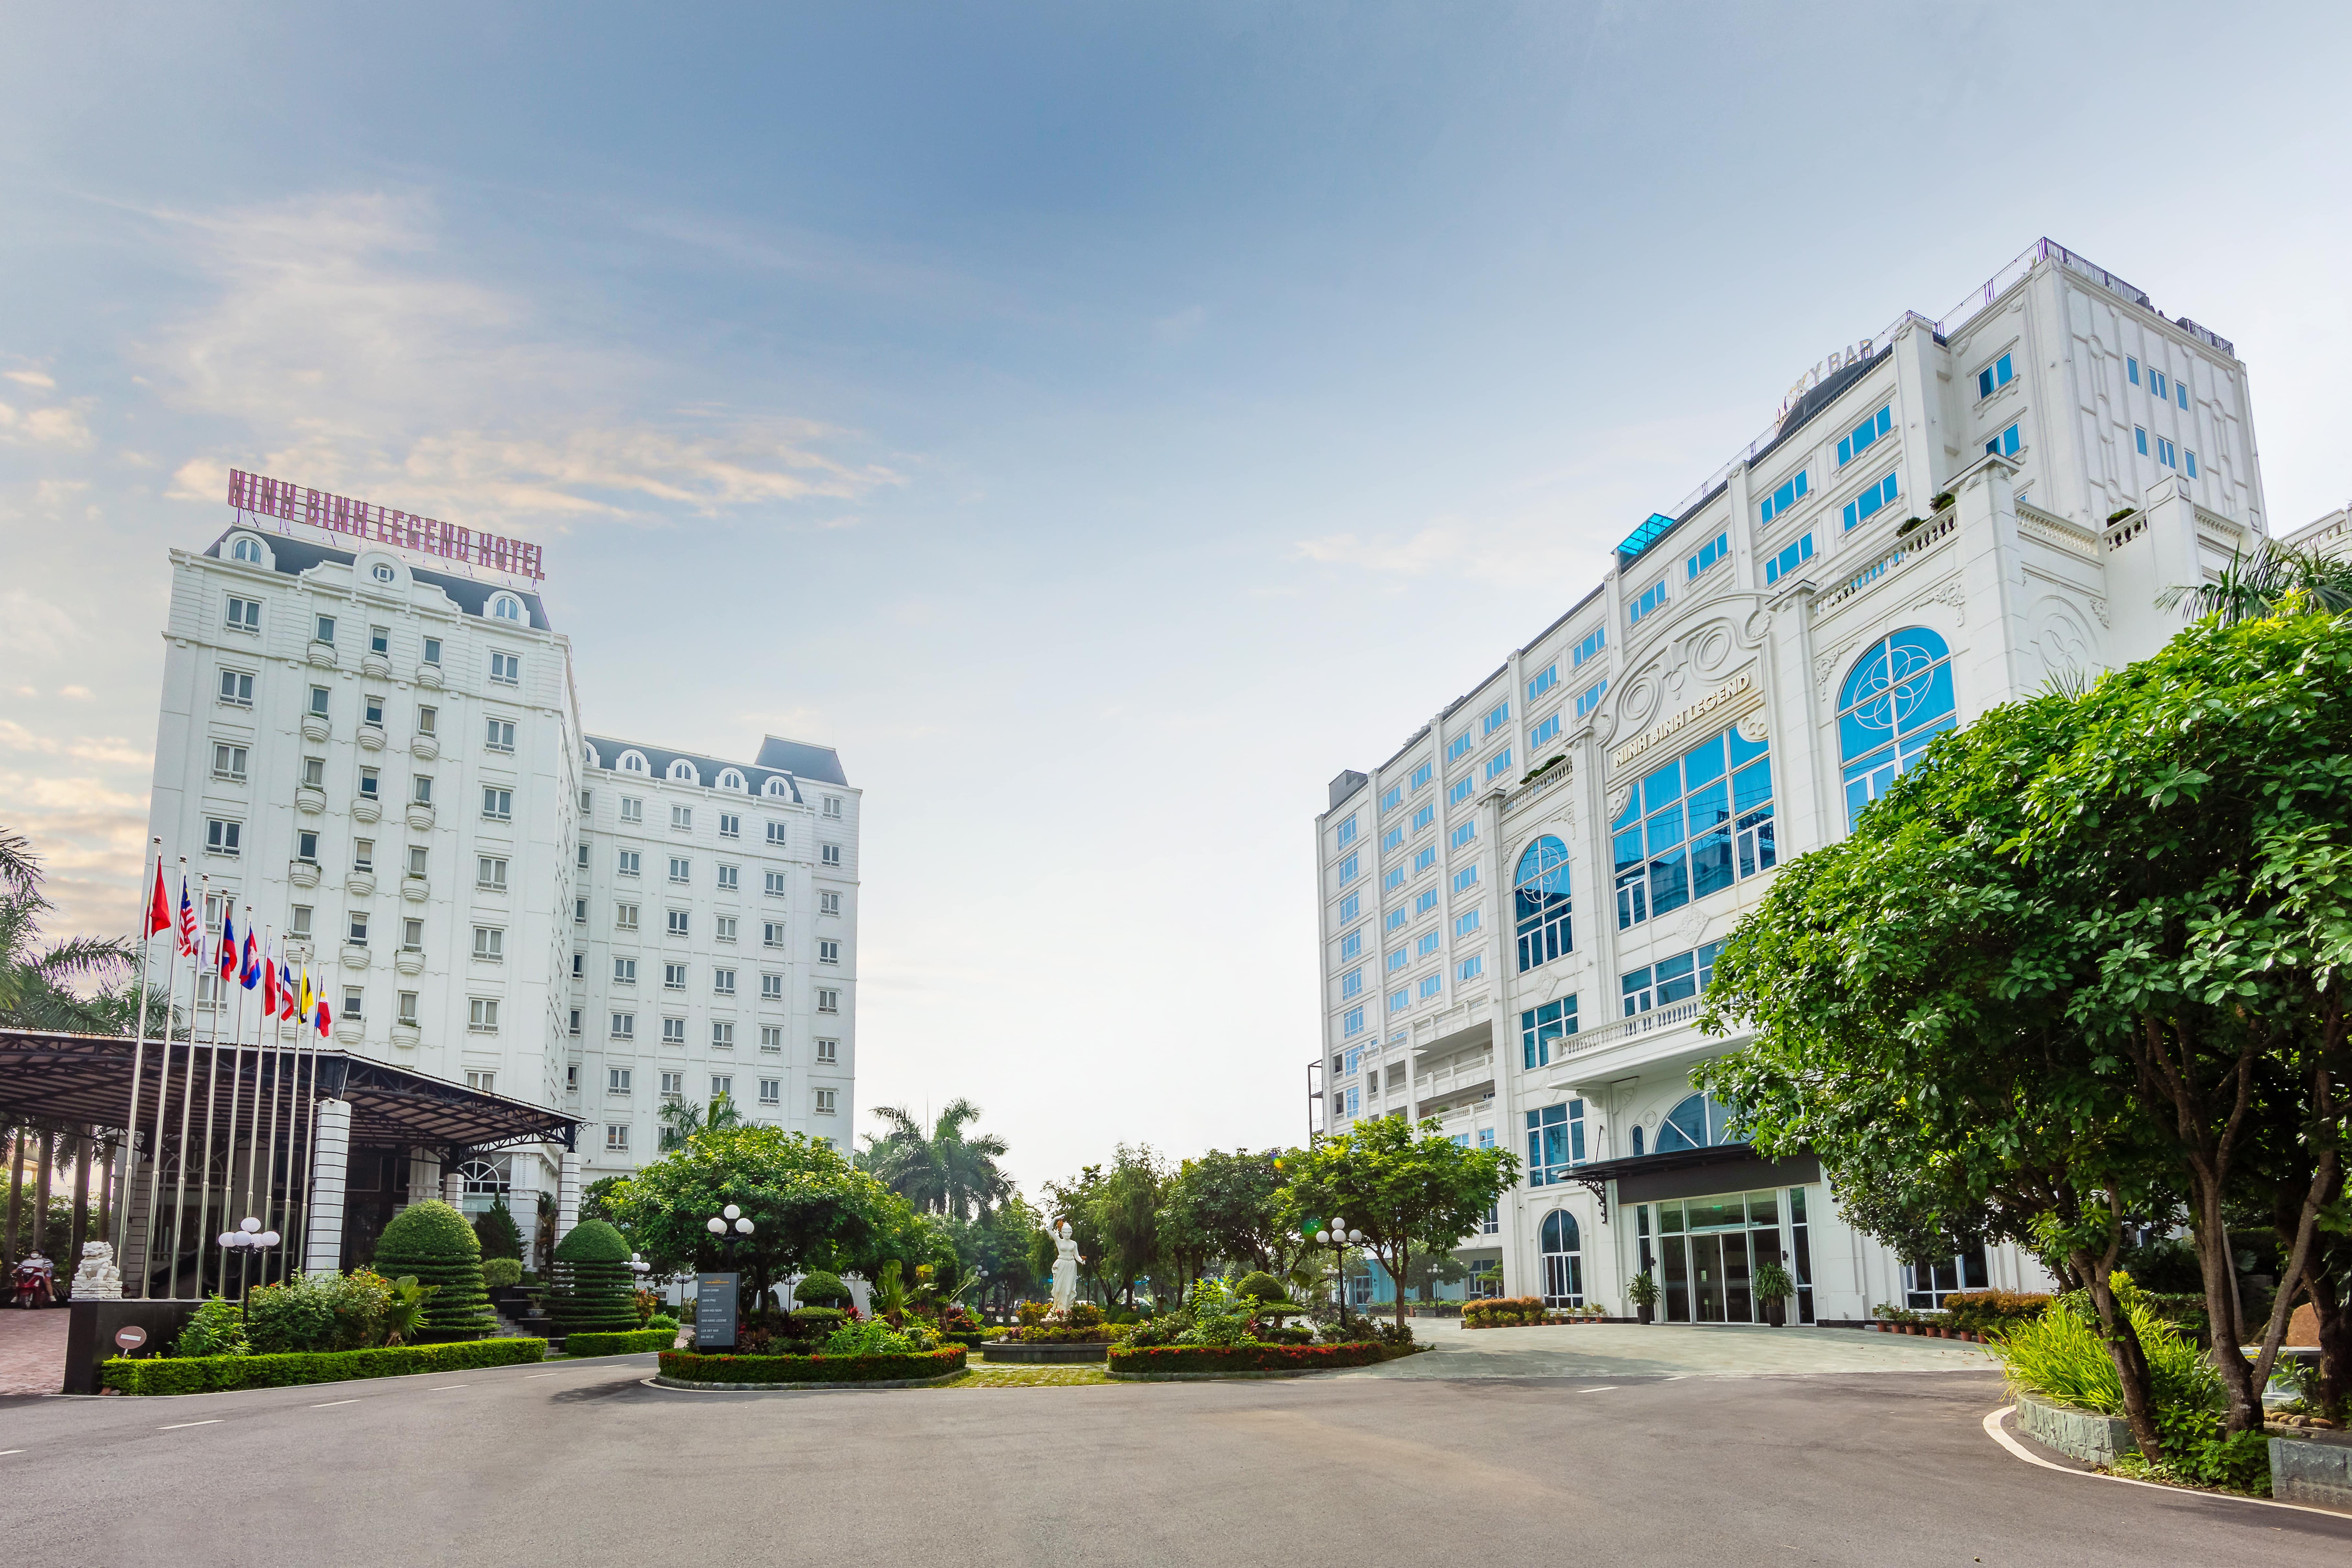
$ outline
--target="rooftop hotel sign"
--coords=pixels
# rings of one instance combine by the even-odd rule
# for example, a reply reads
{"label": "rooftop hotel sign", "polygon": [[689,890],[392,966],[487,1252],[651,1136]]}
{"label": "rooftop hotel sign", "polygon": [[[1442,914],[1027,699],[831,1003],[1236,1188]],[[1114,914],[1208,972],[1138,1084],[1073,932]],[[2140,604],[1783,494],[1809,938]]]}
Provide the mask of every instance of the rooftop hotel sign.
{"label": "rooftop hotel sign", "polygon": [[1696,703],[1657,722],[1610,752],[1611,766],[1621,767],[1641,756],[1645,752],[1709,715],[1717,713],[1759,691],[1751,675],[1744,671]]}
{"label": "rooftop hotel sign", "polygon": [[237,510],[308,525],[372,542],[540,581],[544,579],[541,550],[539,546],[265,477],[231,470],[227,501]]}

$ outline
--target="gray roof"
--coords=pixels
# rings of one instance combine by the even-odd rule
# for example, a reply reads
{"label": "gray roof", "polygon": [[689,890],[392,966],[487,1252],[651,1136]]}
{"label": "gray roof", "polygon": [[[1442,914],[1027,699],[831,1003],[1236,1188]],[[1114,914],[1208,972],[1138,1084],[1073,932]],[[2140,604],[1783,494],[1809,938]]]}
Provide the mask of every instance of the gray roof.
{"label": "gray roof", "polygon": [[702,787],[716,788],[721,772],[731,767],[745,776],[747,795],[762,796],[770,778],[782,778],[793,802],[802,803],[797,781],[789,771],[767,768],[608,737],[589,735],[583,738],[596,754],[597,765],[606,770],[614,770],[623,752],[634,750],[646,757],[653,778],[667,778],[672,762],[683,759],[697,769]]}
{"label": "gray roof", "polygon": [[[495,593],[509,592],[522,603],[533,630],[551,630],[541,597],[536,592],[410,566],[406,567],[415,581],[441,589],[465,613],[486,618],[488,599]],[[257,525],[242,525],[225,531],[203,554],[219,560],[229,531],[257,532],[268,539],[277,572],[294,576],[323,563],[352,564],[356,555],[268,531]]]}
{"label": "gray roof", "polygon": [[770,735],[765,737],[758,756],[759,765],[816,782],[848,786],[837,752],[833,749]]}

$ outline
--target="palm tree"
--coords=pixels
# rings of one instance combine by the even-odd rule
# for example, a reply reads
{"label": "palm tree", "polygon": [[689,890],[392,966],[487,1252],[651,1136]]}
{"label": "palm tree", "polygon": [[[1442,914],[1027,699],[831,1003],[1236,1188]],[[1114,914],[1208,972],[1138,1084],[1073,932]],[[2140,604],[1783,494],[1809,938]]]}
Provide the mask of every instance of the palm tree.
{"label": "palm tree", "polygon": [[40,890],[41,864],[24,837],[0,831],[0,1024],[28,1028],[113,1034],[132,1010],[127,998],[111,1002],[103,991],[97,998],[83,998],[70,988],[75,982],[95,980],[102,985],[125,973],[133,963],[132,949],[122,938],[74,937],[42,949],[37,946],[40,916],[52,906]]}
{"label": "palm tree", "polygon": [[928,1136],[919,1120],[903,1108],[882,1106],[872,1112],[888,1130],[885,1134],[866,1134],[867,1147],[855,1155],[855,1163],[908,1200],[919,1211],[971,1219],[975,1212],[984,1220],[992,1205],[1012,1191],[1012,1184],[996,1162],[1008,1152],[1009,1145],[998,1135],[966,1136],[965,1129],[983,1114],[971,1100],[959,1097],[941,1110]]}
{"label": "palm tree", "polygon": [[2304,550],[2265,539],[2250,554],[2236,552],[2214,581],[2192,585],[2175,585],[2159,594],[2158,608],[2183,608],[2192,619],[2218,614],[2225,626],[2270,616],[2294,607],[2338,615],[2352,609],[2352,563],[2315,550]]}
{"label": "palm tree", "polygon": [[730,1094],[714,1096],[706,1110],[680,1100],[665,1102],[659,1111],[661,1150],[667,1151],[683,1146],[688,1140],[699,1132],[719,1131],[748,1124]]}

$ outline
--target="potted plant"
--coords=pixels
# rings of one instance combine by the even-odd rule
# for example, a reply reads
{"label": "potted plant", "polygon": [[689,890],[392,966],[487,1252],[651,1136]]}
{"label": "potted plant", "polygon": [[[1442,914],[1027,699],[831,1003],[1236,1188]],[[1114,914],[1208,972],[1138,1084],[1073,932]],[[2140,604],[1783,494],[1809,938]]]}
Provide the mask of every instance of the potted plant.
{"label": "potted plant", "polygon": [[1645,1269],[1635,1276],[1627,1288],[1628,1298],[1635,1307],[1639,1323],[1645,1325],[1652,1323],[1654,1307],[1659,1292],[1659,1288],[1652,1273]]}
{"label": "potted plant", "polygon": [[1786,1326],[1786,1300],[1795,1293],[1795,1282],[1784,1266],[1776,1260],[1762,1263],[1755,1269],[1753,1289],[1765,1306],[1767,1321],[1773,1327]]}

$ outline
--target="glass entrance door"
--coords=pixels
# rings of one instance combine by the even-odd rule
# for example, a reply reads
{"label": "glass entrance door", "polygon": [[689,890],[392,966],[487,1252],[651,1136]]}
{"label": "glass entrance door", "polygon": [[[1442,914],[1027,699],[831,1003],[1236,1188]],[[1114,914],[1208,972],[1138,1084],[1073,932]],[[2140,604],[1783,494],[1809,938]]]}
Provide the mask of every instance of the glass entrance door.
{"label": "glass entrance door", "polygon": [[[1655,1268],[1666,1322],[1746,1323],[1762,1321],[1763,1313],[1752,1289],[1753,1269],[1764,1263],[1789,1259],[1780,1222],[1780,1194],[1765,1191],[1643,1205],[1639,1219],[1643,1264]],[[1801,1289],[1809,1285],[1801,1231],[1795,1276]],[[1810,1300],[1801,1295],[1801,1321],[1810,1321]],[[1654,1252],[1651,1221],[1655,1220]]]}
{"label": "glass entrance door", "polygon": [[1745,1322],[1753,1321],[1750,1279],[1749,1237],[1743,1232],[1694,1234],[1687,1238],[1690,1251],[1689,1273],[1696,1321],[1703,1322]]}

